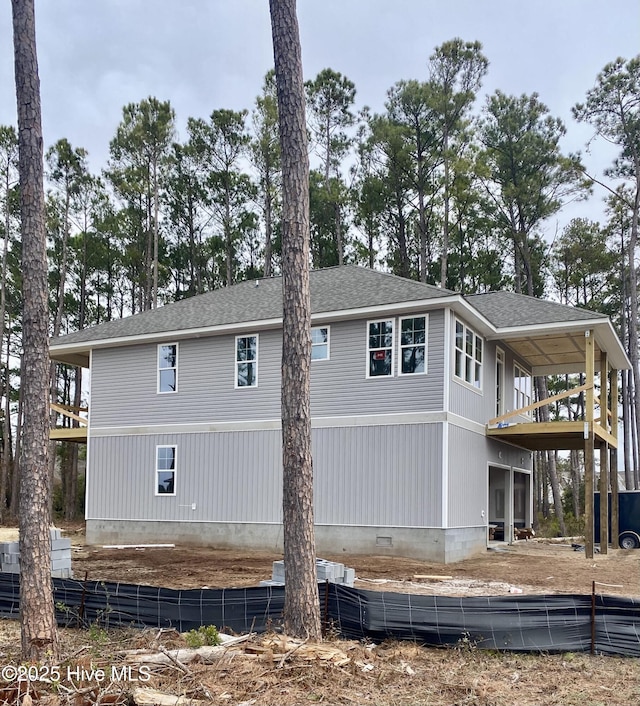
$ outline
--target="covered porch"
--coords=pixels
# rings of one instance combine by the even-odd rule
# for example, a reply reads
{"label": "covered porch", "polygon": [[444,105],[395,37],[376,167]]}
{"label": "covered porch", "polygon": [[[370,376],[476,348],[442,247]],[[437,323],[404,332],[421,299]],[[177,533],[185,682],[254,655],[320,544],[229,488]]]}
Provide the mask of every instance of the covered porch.
{"label": "covered porch", "polygon": [[[585,480],[585,549],[588,559],[594,555],[594,528],[593,501],[597,452],[600,466],[599,489],[603,497],[611,491],[611,537],[606,536],[609,523],[607,502],[600,505],[600,527],[604,528],[600,538],[600,551],[605,554],[610,540],[614,548],[618,548],[618,493],[617,470],[618,428],[618,370],[629,368],[629,362],[608,319],[595,328],[559,327],[552,331],[539,326],[536,331],[513,331],[511,338],[501,333],[501,340],[508,344],[518,356],[530,365],[532,376],[544,376],[554,374],[581,374],[581,384],[566,391],[516,409],[509,410],[489,420],[486,427],[487,436],[533,451],[556,450],[584,450]],[[533,420],[533,412],[541,407],[552,405],[560,406],[563,400],[581,395],[580,404],[573,406],[573,419],[537,422]]]}

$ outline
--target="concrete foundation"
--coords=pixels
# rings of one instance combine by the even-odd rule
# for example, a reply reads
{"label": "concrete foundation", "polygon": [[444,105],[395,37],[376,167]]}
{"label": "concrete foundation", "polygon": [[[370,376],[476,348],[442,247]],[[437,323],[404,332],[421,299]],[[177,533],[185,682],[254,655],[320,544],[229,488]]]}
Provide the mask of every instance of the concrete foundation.
{"label": "concrete foundation", "polygon": [[[399,556],[446,564],[462,560],[487,551],[487,530],[485,526],[448,529],[434,528],[419,528],[316,525],[316,555],[335,555],[339,553],[368,555]],[[282,524],[191,522],[171,522],[86,519],[86,535],[88,544],[120,544],[165,543],[186,544],[241,549],[259,549],[282,552],[283,548]]]}

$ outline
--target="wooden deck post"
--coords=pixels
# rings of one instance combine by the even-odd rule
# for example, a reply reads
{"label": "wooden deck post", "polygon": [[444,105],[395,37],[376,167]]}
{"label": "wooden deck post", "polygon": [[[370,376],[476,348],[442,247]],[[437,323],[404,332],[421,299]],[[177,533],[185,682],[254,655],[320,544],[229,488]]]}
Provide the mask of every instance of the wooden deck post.
{"label": "wooden deck post", "polygon": [[[599,545],[601,554],[607,554],[609,542],[608,530],[609,526],[609,510],[608,495],[609,489],[608,444],[601,442],[599,455],[600,467],[600,481],[599,485],[600,495],[600,540]],[[606,352],[601,351],[600,362],[600,425],[608,431],[609,414],[608,391],[608,358]]]}
{"label": "wooden deck post", "polygon": [[619,549],[619,507],[618,484],[618,454],[617,450],[618,428],[618,371],[611,369],[610,374],[611,423],[611,433],[616,440],[616,445],[610,448],[610,461],[609,466],[611,494],[611,534],[610,541],[613,549]]}
{"label": "wooden deck post", "polygon": [[585,558],[593,558],[594,554],[594,435],[593,431],[594,417],[594,391],[593,387],[595,366],[594,361],[594,350],[593,331],[588,329],[585,333],[585,368],[587,389],[585,393],[584,449],[585,481]]}

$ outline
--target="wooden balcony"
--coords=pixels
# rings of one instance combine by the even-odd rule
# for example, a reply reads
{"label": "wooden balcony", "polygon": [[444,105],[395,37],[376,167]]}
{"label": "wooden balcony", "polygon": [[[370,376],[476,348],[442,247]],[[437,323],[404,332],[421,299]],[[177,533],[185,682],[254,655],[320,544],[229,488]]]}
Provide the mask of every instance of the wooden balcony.
{"label": "wooden balcony", "polygon": [[54,441],[69,441],[79,443],[87,443],[88,421],[88,417],[81,414],[88,415],[88,408],[84,407],[76,407],[51,403],[51,410],[62,416],[63,421],[68,420],[68,426],[56,426],[51,428],[50,433],[50,439]]}
{"label": "wooden balcony", "polygon": [[543,450],[582,450],[591,436],[595,448],[618,448],[618,443],[616,431],[617,420],[613,424],[613,412],[609,409],[605,409],[606,424],[601,424],[602,414],[599,398],[591,394],[586,395],[587,400],[592,397],[593,414],[586,413],[583,420],[574,421],[562,420],[546,422],[536,422],[525,417],[538,408],[581,393],[593,392],[593,383],[584,385],[516,410],[504,414],[489,421],[486,431],[487,435],[532,451]]}

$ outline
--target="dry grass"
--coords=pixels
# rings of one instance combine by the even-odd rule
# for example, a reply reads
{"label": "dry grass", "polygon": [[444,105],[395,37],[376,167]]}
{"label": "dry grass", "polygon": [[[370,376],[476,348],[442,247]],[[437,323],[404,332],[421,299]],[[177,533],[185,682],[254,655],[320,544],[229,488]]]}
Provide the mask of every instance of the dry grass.
{"label": "dry grass", "polygon": [[[379,645],[333,640],[327,642],[329,658],[313,659],[313,649],[284,650],[272,636],[256,636],[242,646],[242,654],[224,657],[211,664],[192,663],[182,667],[174,664],[154,667],[148,682],[102,680],[101,684],[62,680],[59,686],[33,684],[34,703],[82,706],[94,703],[130,703],[134,690],[141,686],[204,703],[284,706],[319,703],[340,705],[417,706],[626,706],[640,703],[640,661],[635,659],[595,657],[583,654],[533,655],[481,651],[466,643],[454,649],[429,649],[410,643],[387,642]],[[184,637],[172,631],[117,632],[107,633],[95,629],[87,631],[61,630],[62,656],[60,664],[64,678],[67,666],[103,667],[109,674],[112,665],[122,666],[125,651],[135,648],[156,651],[184,646]],[[19,664],[19,626],[14,620],[0,623],[0,650],[3,664]],[[4,703],[16,703],[17,691],[4,689]]]}

